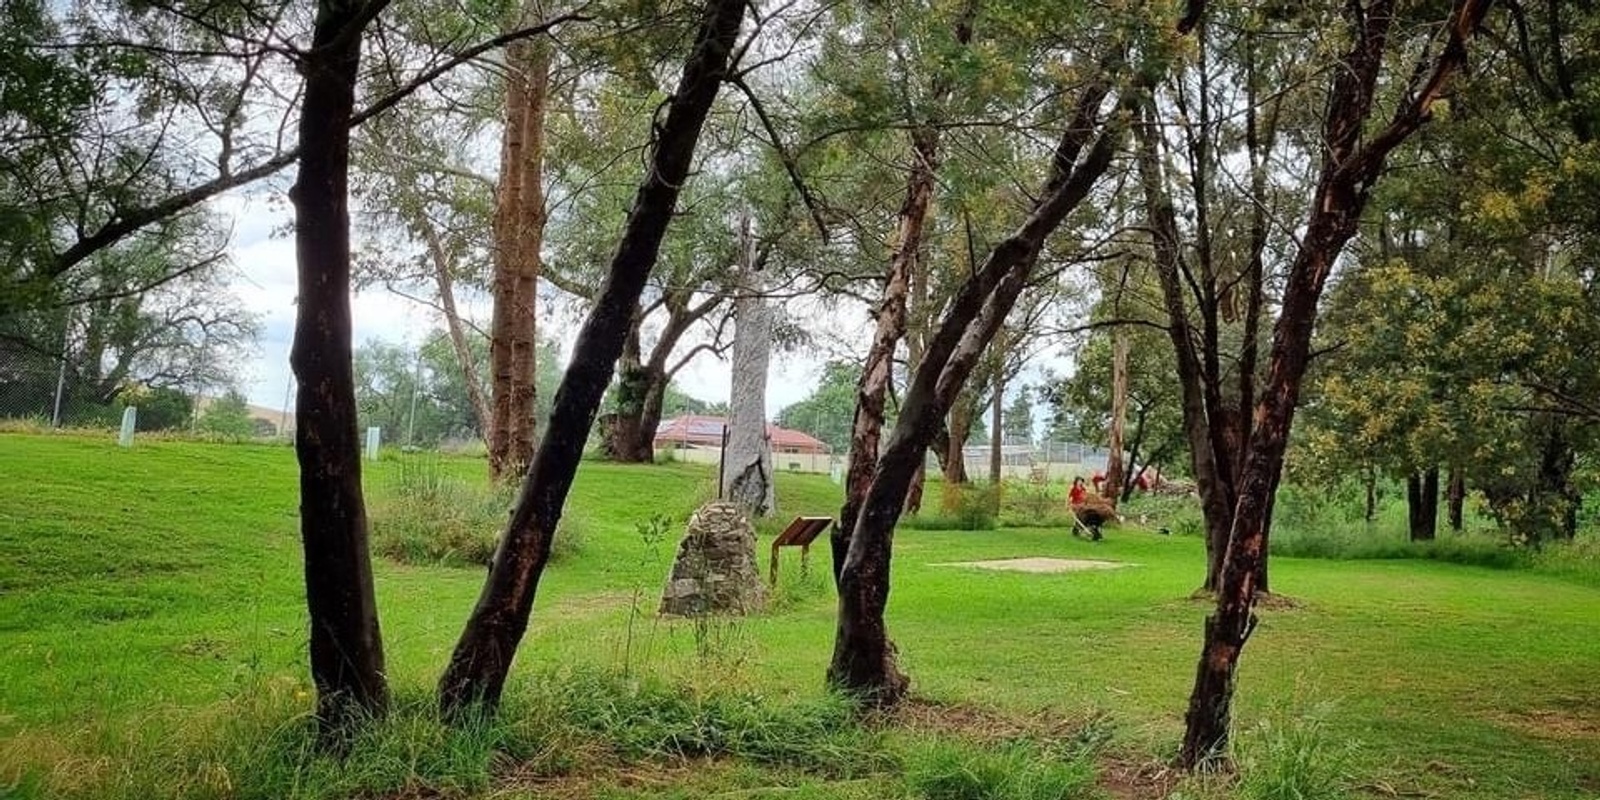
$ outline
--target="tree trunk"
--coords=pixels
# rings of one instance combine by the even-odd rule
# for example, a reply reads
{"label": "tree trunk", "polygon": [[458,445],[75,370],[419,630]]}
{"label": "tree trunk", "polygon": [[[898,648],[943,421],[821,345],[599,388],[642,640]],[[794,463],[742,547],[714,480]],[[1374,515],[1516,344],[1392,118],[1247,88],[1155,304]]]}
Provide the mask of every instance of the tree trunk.
{"label": "tree trunk", "polygon": [[[536,442],[535,384],[537,281],[541,266],[545,214],[542,181],[545,112],[550,68],[549,50],[543,43],[522,40],[506,45],[505,103],[500,174],[493,222],[494,244],[493,314],[491,324],[491,416],[489,430],[489,458],[491,477],[499,482],[523,473],[531,460]],[[537,14],[536,5],[530,0],[521,8],[519,28]]]}
{"label": "tree trunk", "polygon": [[[829,683],[868,705],[891,706],[900,700],[910,682],[897,668],[894,647],[888,637],[884,613],[889,596],[893,530],[901,513],[910,482],[944,416],[1024,286],[1046,238],[1083,199],[1110,163],[1119,137],[1115,127],[1099,134],[1099,107],[1110,89],[1104,82],[1084,89],[1069,127],[1056,148],[1051,175],[1031,214],[1020,228],[996,246],[979,269],[959,287],[927,349],[903,401],[897,424],[875,467],[838,580],[839,605],[834,652],[828,672]],[[1092,139],[1093,145],[1080,164],[1079,155]]]}
{"label": "tree trunk", "polygon": [[606,458],[625,463],[650,463],[653,459],[653,428],[646,434],[644,421],[652,380],[648,370],[642,360],[640,340],[642,335],[642,309],[635,308],[630,315],[623,350],[618,368],[614,401],[617,409],[609,418],[602,445]]}
{"label": "tree trunk", "polygon": [[1363,479],[1365,494],[1364,520],[1369,526],[1375,521],[1376,509],[1376,469],[1371,465],[1367,465],[1364,470]]}
{"label": "tree trunk", "polygon": [[296,454],[300,469],[300,509],[307,605],[309,614],[311,674],[317,689],[317,720],[324,742],[335,742],[364,718],[382,716],[388,700],[382,643],[368,551],[352,358],[350,295],[351,279],[348,196],[349,130],[359,65],[361,30],[371,18],[366,3],[327,0],[319,4],[311,47],[300,62],[305,84],[299,128],[300,168],[291,196],[296,213],[295,239],[298,270],[298,305],[291,361],[296,380]]}
{"label": "tree trunk", "polygon": [[1321,173],[1300,247],[1289,269],[1269,357],[1264,389],[1256,407],[1214,613],[1206,619],[1204,643],[1188,708],[1180,762],[1188,770],[1227,765],[1231,706],[1238,658],[1257,621],[1254,608],[1274,494],[1306,365],[1320,296],[1336,259],[1357,228],[1359,218],[1390,153],[1428,119],[1432,103],[1441,95],[1450,78],[1465,66],[1465,45],[1487,10],[1487,0],[1460,0],[1447,27],[1448,41],[1423,82],[1417,82],[1389,123],[1363,144],[1362,131],[1368,121],[1394,15],[1394,0],[1375,0],[1351,16],[1354,37],[1341,69],[1335,71],[1324,123]]}
{"label": "tree trunk", "polygon": [[1558,416],[1544,422],[1546,428],[1540,448],[1540,460],[1537,485],[1534,491],[1536,506],[1553,511],[1555,526],[1541,525],[1537,532],[1542,542],[1547,531],[1557,539],[1570,540],[1576,537],[1577,515],[1581,502],[1581,492],[1573,485],[1572,476],[1576,461],[1576,453],[1566,434],[1566,421]]}
{"label": "tree trunk", "polygon": [[1113,331],[1113,349],[1111,415],[1108,447],[1109,453],[1105,472],[1106,482],[1101,495],[1115,503],[1122,495],[1122,489],[1125,483],[1123,457],[1127,398],[1128,392],[1128,336],[1119,328]]}
{"label": "tree trunk", "polygon": [[[998,494],[1003,478],[1004,455],[1003,414],[1003,394],[1004,386],[1002,372],[997,368],[991,401],[991,416],[989,474],[989,481]],[[996,340],[1000,345],[996,350],[1003,350],[1004,334],[1003,329]]]}
{"label": "tree trunk", "polygon": [[740,236],[742,291],[736,302],[735,339],[732,358],[732,382],[727,444],[723,456],[721,495],[738,504],[754,516],[767,516],[775,511],[773,463],[764,404],[770,347],[770,318],[764,297],[749,219],[748,214],[741,219]]}
{"label": "tree trunk", "polygon": [[1191,465],[1201,502],[1206,531],[1206,571],[1201,593],[1216,592],[1220,582],[1228,535],[1233,523],[1235,487],[1231,472],[1222,462],[1225,456],[1217,450],[1218,437],[1213,435],[1214,424],[1202,388],[1206,381],[1183,294],[1186,274],[1174,206],[1161,165],[1155,110],[1146,102],[1141,110],[1141,123],[1136,127],[1138,148],[1136,161],[1154,253],[1154,264],[1162,292],[1170,339],[1173,344],[1181,397],[1183,431],[1191,456]]}
{"label": "tree trunk", "polygon": [[1459,467],[1451,467],[1449,471],[1447,495],[1448,523],[1452,530],[1459,533],[1463,527],[1463,510],[1465,495],[1464,475]]}
{"label": "tree trunk", "polygon": [[976,404],[972,399],[970,391],[957,397],[948,413],[949,420],[947,426],[948,433],[946,461],[943,465],[943,478],[947,489],[968,483],[970,479],[965,464],[965,445],[971,435],[972,418],[976,415]]}
{"label": "tree trunk", "polygon": [[[839,518],[829,537],[836,585],[849,547],[849,540],[878,455],[888,389],[892,379],[894,350],[907,331],[908,295],[916,285],[925,302],[926,283],[918,262],[939,164],[939,129],[927,125],[910,131],[911,157],[906,182],[906,194],[897,216],[896,237],[877,312],[874,336],[857,385],[857,399],[853,420],[844,499]],[[956,39],[962,46],[970,42],[975,2],[969,2],[958,16],[955,27]],[[940,101],[952,91],[947,80],[934,85],[932,95]],[[914,509],[921,507],[921,485],[907,503]],[[918,343],[909,345],[913,351],[919,349]]]}
{"label": "tree trunk", "polygon": [[[910,279],[910,294],[907,311],[907,373],[912,374],[920,366],[926,335],[925,322],[921,321],[928,303],[928,276],[919,257]],[[914,475],[907,496],[905,514],[918,514],[922,507],[927,474],[926,455]],[[936,453],[943,453],[936,440],[933,446]]]}
{"label": "tree trunk", "polygon": [[938,163],[937,132],[919,129],[912,134],[912,167],[907,178],[906,195],[899,212],[897,236],[876,317],[874,336],[858,382],[844,501],[830,539],[836,584],[849,548],[849,540],[877,458],[889,385],[892,379],[894,351],[905,332],[908,291],[934,190],[934,179]]}
{"label": "tree trunk", "polygon": [[1407,477],[1408,521],[1409,537],[1411,541],[1430,541],[1436,538],[1436,531],[1438,500],[1438,468],[1434,467],[1423,471],[1410,473]]}
{"label": "tree trunk", "polygon": [[729,68],[729,58],[738,36],[746,8],[746,0],[713,0],[705,5],[694,47],[656,133],[649,164],[630,211],[602,291],[578,335],[574,353],[557,392],[550,425],[531,465],[482,592],[438,687],[442,713],[458,720],[473,706],[492,711],[499,702],[512,659],[526,629],[540,576],[550,554],[551,541],[597,410],[627,336],[630,321],[655,262],[706,117]]}
{"label": "tree trunk", "polygon": [[[487,448],[491,445],[489,433],[493,416],[490,403],[482,391],[480,367],[467,339],[466,329],[456,303],[451,262],[445,251],[437,230],[426,215],[419,215],[413,222],[421,232],[434,266],[434,277],[447,332],[458,367],[461,372],[477,426],[478,435]],[[495,477],[491,465],[491,478]]]}

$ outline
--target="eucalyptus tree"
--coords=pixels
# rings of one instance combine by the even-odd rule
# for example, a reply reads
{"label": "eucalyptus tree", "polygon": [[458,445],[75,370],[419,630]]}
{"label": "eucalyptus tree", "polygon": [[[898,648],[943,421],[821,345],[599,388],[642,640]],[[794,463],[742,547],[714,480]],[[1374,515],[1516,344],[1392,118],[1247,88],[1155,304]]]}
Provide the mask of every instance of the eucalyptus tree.
{"label": "eucalyptus tree", "polygon": [[552,538],[596,413],[628,334],[628,321],[635,312],[693,162],[696,145],[722,83],[738,62],[739,34],[747,8],[744,0],[713,0],[704,6],[681,77],[649,142],[649,163],[625,223],[603,287],[579,333],[572,359],[556,393],[549,431],[539,445],[478,601],[455,648],[439,686],[441,709],[457,719],[472,709],[494,710],[498,703],[516,650],[525,633],[540,575],[549,557]]}
{"label": "eucalyptus tree", "polygon": [[[889,593],[892,537],[912,481],[940,422],[1026,286],[1047,239],[1081,206],[1110,165],[1124,137],[1129,83],[1133,75],[1165,69],[1167,33],[1154,33],[1137,14],[1130,19],[1086,18],[1077,7],[1050,8],[1048,23],[1036,26],[1047,35],[1028,61],[1038,72],[1051,73],[1066,108],[1047,102],[1040,111],[1053,117],[1061,136],[1046,159],[1049,166],[1041,188],[1012,207],[1021,220],[1012,233],[996,242],[952,297],[927,345],[901,404],[899,421],[878,459],[838,576],[840,603],[833,658],[828,671],[829,682],[868,705],[890,706],[902,699],[909,681],[899,670],[884,618]],[[1071,43],[1047,37],[1064,29],[1075,32]],[[1197,21],[1191,14],[1178,24],[1185,31]]]}
{"label": "eucalyptus tree", "polygon": [[[1219,583],[1262,376],[1261,344],[1297,233],[1285,221],[1304,214],[1307,154],[1317,140],[1306,131],[1315,123],[1300,110],[1314,104],[1316,71],[1325,68],[1339,37],[1312,39],[1318,58],[1306,58],[1304,31],[1328,28],[1335,12],[1329,3],[1294,7],[1218,9],[1197,37],[1193,57],[1151,88],[1137,166],[1144,192],[1142,229],[1155,232],[1154,254],[1142,243],[1134,248],[1154,271],[1153,283],[1138,275],[1118,285],[1116,313],[1159,318],[1168,331],[1179,388],[1186,447],[1205,518],[1207,560],[1202,592],[1215,592]],[[1262,560],[1259,589],[1267,590],[1267,570]],[[1173,226],[1163,231],[1167,213]]]}
{"label": "eucalyptus tree", "polygon": [[291,198],[295,206],[295,240],[299,290],[295,333],[290,358],[296,381],[296,454],[300,469],[301,528],[310,629],[311,672],[317,689],[317,715],[324,738],[335,740],[363,719],[384,715],[388,701],[387,675],[367,543],[367,523],[363,494],[352,359],[350,300],[351,284],[350,227],[348,206],[349,127],[355,108],[363,32],[386,4],[386,0],[320,3],[301,66],[305,79],[297,132],[301,158]]}
{"label": "eucalyptus tree", "polygon": [[199,206],[210,197],[278,171],[293,161],[283,146],[282,127],[290,109],[266,85],[282,78],[286,18],[294,16],[284,4],[239,2],[223,8],[168,8],[155,4],[88,2],[66,6],[25,0],[5,4],[0,47],[8,76],[0,95],[5,121],[0,126],[0,231],[0,315],[42,306],[70,304],[100,293],[94,271],[118,258],[90,259],[103,251],[163,243],[172,247],[173,259],[121,291],[136,293],[216,262],[221,238],[201,220]]}
{"label": "eucalyptus tree", "polygon": [[[1363,7],[1347,7],[1348,43],[1330,80],[1323,121],[1319,175],[1293,259],[1288,268],[1262,389],[1247,442],[1241,451],[1244,461],[1213,614],[1207,616],[1203,646],[1190,699],[1180,763],[1193,770],[1226,763],[1235,671],[1242,649],[1256,626],[1255,605],[1264,574],[1267,529],[1289,434],[1309,358],[1312,334],[1323,289],[1345,246],[1357,232],[1361,216],[1392,152],[1428,121],[1452,79],[1466,67],[1467,45],[1488,12],[1488,2],[1465,0],[1454,5],[1447,19],[1412,27],[1389,0],[1378,0]],[[1139,158],[1141,179],[1147,200],[1159,270],[1177,269],[1179,238],[1173,205],[1161,196],[1156,158],[1154,110],[1147,103],[1141,116]],[[1385,67],[1405,76],[1392,82],[1397,98],[1387,124],[1368,124],[1378,110]],[[1188,405],[1195,377],[1179,357]],[[1164,294],[1171,303],[1175,293],[1169,282]]]}
{"label": "eucalyptus tree", "polygon": [[1466,484],[1480,491],[1491,513],[1515,540],[1533,542],[1574,536],[1582,494],[1579,464],[1596,443],[1596,417],[1579,399],[1600,389],[1594,364],[1597,306],[1594,294],[1596,172],[1583,166],[1593,144],[1593,113],[1572,101],[1594,91],[1592,37],[1570,35],[1600,25],[1600,16],[1580,6],[1516,6],[1487,26],[1489,44],[1503,54],[1474,72],[1468,89],[1450,102],[1449,125],[1426,132],[1413,160],[1419,165],[1386,182],[1376,201],[1379,233],[1364,251],[1361,263],[1335,287],[1325,345],[1330,355],[1319,365],[1307,454],[1322,475],[1351,469],[1351,455],[1408,480],[1413,538],[1429,538],[1435,523],[1440,468],[1446,469],[1451,525],[1459,527]]}
{"label": "eucalyptus tree", "polygon": [[[1164,332],[1153,321],[1143,324],[1122,321],[1121,338],[1126,344],[1126,400],[1128,417],[1124,441],[1127,458],[1120,477],[1120,500],[1131,496],[1135,477],[1143,467],[1169,464],[1186,453],[1179,397],[1181,390],[1173,376],[1173,353]],[[1048,381],[1040,390],[1057,423],[1057,431],[1080,441],[1109,444],[1116,338],[1109,329],[1101,328],[1090,332],[1083,344],[1074,351],[1074,370],[1070,377]]]}

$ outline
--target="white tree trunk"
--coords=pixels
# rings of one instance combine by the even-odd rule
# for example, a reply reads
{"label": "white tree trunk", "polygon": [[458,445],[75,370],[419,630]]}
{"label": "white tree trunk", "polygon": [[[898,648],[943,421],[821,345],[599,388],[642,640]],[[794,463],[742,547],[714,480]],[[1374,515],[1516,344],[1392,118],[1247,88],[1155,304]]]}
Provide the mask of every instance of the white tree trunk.
{"label": "white tree trunk", "polygon": [[735,306],[735,336],[732,359],[732,380],[727,442],[723,456],[722,495],[755,516],[767,516],[776,509],[773,481],[773,462],[767,428],[764,400],[770,351],[771,313],[761,295],[763,283],[757,270],[754,241],[750,231],[750,221],[747,216],[741,222],[742,290]]}

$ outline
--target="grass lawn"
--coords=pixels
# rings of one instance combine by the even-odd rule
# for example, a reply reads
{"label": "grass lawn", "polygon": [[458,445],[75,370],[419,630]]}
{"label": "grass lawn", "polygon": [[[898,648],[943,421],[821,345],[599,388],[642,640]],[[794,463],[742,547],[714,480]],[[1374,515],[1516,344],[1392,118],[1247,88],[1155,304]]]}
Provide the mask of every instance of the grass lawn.
{"label": "grass lawn", "polygon": [[[285,447],[148,441],[120,450],[108,436],[0,434],[0,797],[137,796],[136,786],[193,797],[371,796],[328,779],[316,792],[248,775],[248,751],[277,742],[310,707],[293,452]],[[1426,561],[1339,561],[1275,558],[1272,582],[1295,606],[1267,610],[1241,661],[1236,726],[1246,763],[1288,733],[1309,731],[1346,758],[1342,783],[1351,795],[1572,800],[1600,797],[1600,586],[1591,580]],[[1124,527],[1097,545],[1045,527],[977,532],[902,530],[897,538],[889,624],[922,709],[929,714],[1038,725],[1067,724],[1110,740],[1101,752],[1106,763],[1157,764],[1175,751],[1207,606],[1188,598],[1204,567],[1201,540]],[[585,463],[566,512],[583,546],[547,571],[513,679],[508,715],[539,706],[546,688],[600,675],[662,681],[685,692],[734,693],[784,707],[825,702],[821,679],[831,649],[834,608],[823,541],[805,577],[788,551],[778,604],[764,616],[705,624],[658,620],[653,613],[683,520],[713,490],[714,470],[682,463],[640,467]],[[700,762],[626,758],[580,789],[516,780],[538,755],[483,757],[494,777],[482,786],[404,786],[392,796],[523,796],[527,793],[623,797],[773,796],[884,797],[883,770],[770,768],[731,758]],[[482,583],[483,569],[411,566],[377,560],[376,575],[391,680],[400,704],[422,708]],[[1051,575],[985,571],[948,563],[1027,556],[1109,559],[1137,566]],[[825,476],[783,474],[777,486],[782,515],[835,513],[839,491]],[[366,465],[370,502],[392,491],[399,458]],[[485,464],[460,458],[437,468],[481,483]],[[671,523],[664,540],[643,535],[640,525],[660,515]],[[596,760],[545,753],[580,773]],[[1183,785],[1173,798],[1231,792]],[[873,734],[916,739],[910,723]],[[243,733],[230,724],[246,718],[261,723]],[[892,769],[917,769],[909,756]]]}

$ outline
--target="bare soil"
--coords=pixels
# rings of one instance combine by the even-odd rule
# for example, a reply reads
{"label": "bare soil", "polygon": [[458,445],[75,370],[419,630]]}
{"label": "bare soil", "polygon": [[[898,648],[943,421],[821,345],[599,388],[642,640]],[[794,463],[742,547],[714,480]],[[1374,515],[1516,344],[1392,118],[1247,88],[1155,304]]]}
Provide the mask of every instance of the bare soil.
{"label": "bare soil", "polygon": [[932,566],[971,567],[983,569],[1037,573],[1056,573],[1080,571],[1114,569],[1138,565],[1115,561],[1031,557],[984,561],[939,563]]}

